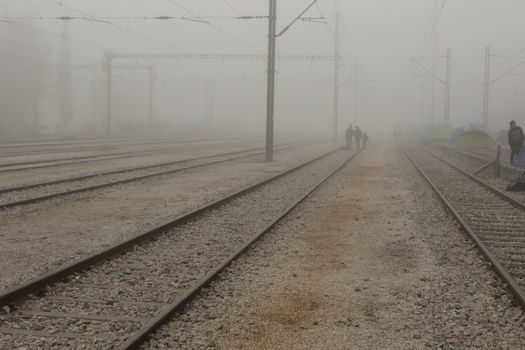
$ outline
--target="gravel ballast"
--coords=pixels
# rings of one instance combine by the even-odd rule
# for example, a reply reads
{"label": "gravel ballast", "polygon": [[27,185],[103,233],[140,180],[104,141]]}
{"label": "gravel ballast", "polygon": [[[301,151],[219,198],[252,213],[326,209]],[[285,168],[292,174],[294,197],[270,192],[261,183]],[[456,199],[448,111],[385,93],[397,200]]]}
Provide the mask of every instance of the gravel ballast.
{"label": "gravel ballast", "polygon": [[[1,189],[66,179],[75,177],[92,175],[111,171],[135,168],[141,166],[149,166],[167,162],[178,161],[192,157],[198,157],[213,154],[236,151],[242,149],[258,147],[263,147],[260,141],[209,141],[211,142],[193,143],[172,145],[170,150],[144,151],[121,156],[106,156],[112,159],[96,159],[72,160],[58,164],[44,164],[40,165],[36,168],[31,169],[11,171],[0,171],[0,179]],[[33,167],[29,165],[25,167]]]}
{"label": "gravel ballast", "polygon": [[0,249],[0,290],[15,285],[44,272],[118,241],[148,230],[175,217],[237,190],[240,186],[246,186],[328,151],[333,146],[323,145],[311,145],[299,148],[276,152],[276,162],[269,164],[263,161],[263,156],[244,159],[200,168],[123,185],[114,186],[100,191],[88,192],[24,207],[6,210],[0,213],[0,220],[3,226],[0,235],[2,242]]}
{"label": "gravel ballast", "polygon": [[525,347],[524,315],[521,309],[513,304],[508,292],[472,243],[458,228],[432,191],[401,152],[393,144],[368,150],[295,211],[282,223],[224,273],[180,314],[143,344],[143,349],[497,349],[520,349]]}
{"label": "gravel ballast", "polygon": [[[69,326],[53,320],[49,322],[17,316],[21,311],[36,308],[42,312],[55,312],[102,316],[136,323],[131,327],[125,322],[113,332],[103,327],[96,334],[93,343],[88,344],[80,340],[69,340],[66,345],[75,348],[86,345],[96,348],[110,348],[122,341],[124,335],[140,327],[140,320],[152,316],[152,309],[174,301],[182,292],[235,251],[237,247],[274,220],[277,215],[296,201],[299,197],[351,155],[346,151],[339,151],[282,178],[274,181],[257,190],[244,195],[162,235],[150,243],[138,246],[128,253],[117,257],[93,269],[46,290],[45,296],[18,306],[14,314],[0,316],[0,325],[18,329],[25,327],[60,334],[71,332]],[[14,336],[0,340],[0,346],[14,347],[23,346],[33,347],[31,339]],[[92,306],[91,302],[65,301],[59,299],[79,297],[89,300],[112,301],[103,305]],[[55,348],[52,337],[48,343],[39,342],[39,349]],[[122,307],[121,303],[142,303],[133,307]]]}

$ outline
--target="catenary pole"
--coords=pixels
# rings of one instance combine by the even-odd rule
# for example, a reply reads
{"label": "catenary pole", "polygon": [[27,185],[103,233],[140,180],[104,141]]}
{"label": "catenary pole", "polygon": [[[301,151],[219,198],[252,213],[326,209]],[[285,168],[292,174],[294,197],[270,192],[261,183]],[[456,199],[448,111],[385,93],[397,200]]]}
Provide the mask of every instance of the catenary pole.
{"label": "catenary pole", "polygon": [[336,15],[335,30],[334,61],[334,94],[333,117],[333,138],[334,142],[338,142],[339,126],[339,108],[340,86],[340,12],[337,12]]}
{"label": "catenary pole", "polygon": [[106,62],[107,84],[107,111],[106,130],[106,134],[109,136],[112,132],[112,67],[113,55],[108,53],[105,56]]}
{"label": "catenary pole", "polygon": [[155,67],[153,66],[148,67],[149,77],[149,119],[148,123],[150,128],[153,126],[154,116],[154,86],[156,78],[155,71]]}
{"label": "catenary pole", "polygon": [[451,83],[451,50],[452,49],[448,48],[446,58],[447,62],[446,63],[447,67],[446,74],[445,95],[445,124],[449,124],[450,122],[450,115]]}
{"label": "catenary pole", "polygon": [[484,100],[483,107],[483,128],[486,133],[488,130],[489,105],[489,101],[490,83],[491,85],[490,76],[490,61],[491,49],[487,46],[485,50],[484,78]]}
{"label": "catenary pole", "polygon": [[273,161],[274,133],[274,113],[275,91],[275,73],[276,39],[276,23],[277,7],[276,0],[269,0],[269,26],[268,35],[267,82],[267,100],[266,123],[266,161]]}
{"label": "catenary pole", "polygon": [[436,91],[436,87],[437,81],[436,77],[437,59],[437,31],[434,31],[433,41],[432,66],[432,90],[431,95],[432,93],[431,106],[431,116],[430,114],[431,121],[431,125],[433,125],[435,120],[435,109]]}

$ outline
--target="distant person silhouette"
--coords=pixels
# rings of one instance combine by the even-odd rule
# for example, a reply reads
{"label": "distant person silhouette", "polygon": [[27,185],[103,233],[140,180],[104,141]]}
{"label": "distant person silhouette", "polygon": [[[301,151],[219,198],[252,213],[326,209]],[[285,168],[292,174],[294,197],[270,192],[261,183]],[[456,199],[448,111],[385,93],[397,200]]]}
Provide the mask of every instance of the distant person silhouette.
{"label": "distant person silhouette", "polygon": [[361,148],[361,140],[363,135],[361,129],[357,126],[354,132],[354,136],[356,140],[357,149],[360,150]]}
{"label": "distant person silhouette", "polygon": [[349,150],[351,150],[352,146],[352,141],[354,130],[353,132],[352,125],[351,125],[346,129],[345,134],[346,144],[346,148]]}
{"label": "distant person silhouette", "polygon": [[366,149],[368,144],[369,138],[369,137],[366,132],[364,132],[363,137],[363,149]]}

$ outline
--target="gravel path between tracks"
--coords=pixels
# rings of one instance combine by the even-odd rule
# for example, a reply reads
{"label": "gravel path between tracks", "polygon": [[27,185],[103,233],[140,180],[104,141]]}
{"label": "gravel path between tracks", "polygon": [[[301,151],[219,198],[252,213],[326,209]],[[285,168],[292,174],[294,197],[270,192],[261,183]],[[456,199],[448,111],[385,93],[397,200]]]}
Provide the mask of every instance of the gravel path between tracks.
{"label": "gravel path between tracks", "polygon": [[115,242],[153,228],[178,215],[182,214],[237,190],[241,187],[256,182],[325,152],[334,147],[325,144],[285,150],[276,154],[276,162],[269,164],[263,161],[262,157],[254,157],[195,169],[151,179],[107,188],[103,191],[95,191],[78,194],[33,205],[31,211],[26,206],[7,210],[0,212],[0,220],[2,227],[0,234],[0,290],[13,286],[39,274],[107,246]]}
{"label": "gravel path between tracks", "polygon": [[472,243],[457,227],[436,196],[400,151],[393,144],[368,150],[326,184],[282,223],[224,273],[180,314],[156,333],[143,345],[143,349],[497,349],[525,349],[524,313],[512,303],[506,290]]}

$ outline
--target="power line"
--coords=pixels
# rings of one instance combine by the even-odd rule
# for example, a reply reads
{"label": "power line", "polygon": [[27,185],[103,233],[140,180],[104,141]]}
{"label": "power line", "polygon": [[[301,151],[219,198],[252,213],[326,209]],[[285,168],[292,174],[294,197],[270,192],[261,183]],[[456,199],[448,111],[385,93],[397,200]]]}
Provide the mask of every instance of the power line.
{"label": "power line", "polygon": [[[494,72],[500,68],[513,60],[518,59],[522,59],[518,56],[521,54],[525,51],[525,48],[523,48],[519,50],[514,54],[510,56],[505,56],[491,55],[491,57],[495,57],[506,58],[504,61],[490,68]],[[484,74],[480,73],[482,74],[478,74],[471,78],[463,81],[457,84],[458,85],[462,86],[467,85],[482,78]],[[498,80],[500,79],[504,76],[505,76],[522,65],[522,63],[519,64],[503,74],[504,75],[496,79]]]}
{"label": "power line", "polygon": [[[55,20],[70,21],[75,20],[98,21],[105,24],[112,24],[105,21],[114,20],[150,20],[166,21],[175,19],[178,20],[185,20],[205,23],[209,25],[209,22],[203,21],[200,19],[206,19],[208,18],[199,17],[173,16],[164,15],[160,16],[94,16],[44,16],[22,17],[0,17],[0,20],[10,21],[17,20]],[[209,17],[212,18],[219,18],[217,17]]]}
{"label": "power line", "polygon": [[[212,23],[208,24],[216,31],[228,37],[234,41],[244,46],[258,51],[258,48],[255,47],[232,35],[226,32]],[[183,6],[174,0],[168,0],[171,4],[184,11],[194,17],[199,18],[200,16],[194,12]]]}
{"label": "power line", "polygon": [[443,0],[443,2],[441,6],[440,11],[435,21],[431,31],[430,32],[428,39],[426,42],[420,57],[424,56],[425,53],[428,47],[429,43],[432,38],[432,36],[434,33],[436,29],[441,17],[443,13],[448,0]]}
{"label": "power line", "polygon": [[[222,0],[222,2],[226,4],[239,18],[244,17],[236,8],[232,6],[228,0]],[[256,32],[264,36],[266,34],[261,31],[257,29],[252,25],[250,21],[247,21],[243,23],[245,23]],[[268,18],[268,16],[262,16],[260,17]]]}
{"label": "power line", "polygon": [[[143,39],[160,46],[174,48],[180,50],[180,48],[174,46],[160,41],[152,38],[140,33],[124,27],[115,24],[110,22],[104,22],[92,21],[95,23],[104,27],[105,28],[109,28],[104,25],[110,26],[110,28],[114,28],[127,33]],[[78,16],[89,18],[91,17],[90,15],[66,5],[62,4],[62,2],[58,3],[52,0],[40,0],[40,2],[44,1],[49,4],[67,11],[70,11],[74,13]]]}
{"label": "power line", "polygon": [[69,36],[62,35],[51,32],[35,27],[24,25],[17,23],[13,22],[8,24],[24,29],[32,31],[43,34],[49,36],[56,37],[61,39],[65,39],[74,43],[83,45],[98,49],[104,51],[109,52],[113,52],[113,50],[109,48],[98,45],[69,37]]}
{"label": "power line", "polygon": [[424,29],[422,38],[417,47],[414,57],[422,57],[418,54],[424,42],[427,37],[427,33],[429,29],[436,12],[438,8],[438,0],[435,0],[434,6],[432,11],[425,25],[425,29]]}
{"label": "power line", "polygon": [[[330,24],[327,21],[323,22],[327,30],[334,40],[335,40],[336,35],[335,31]],[[353,55],[353,58],[352,56],[344,47],[340,48],[342,49],[343,53],[347,58],[350,61],[354,60],[357,61],[356,55]],[[325,15],[325,14],[318,4],[316,4],[318,10],[320,14],[324,19]],[[344,20],[342,16],[341,15],[340,22],[340,23],[344,29]],[[340,10],[337,6],[337,12],[340,12]],[[347,33],[346,31],[345,29],[345,33]]]}

